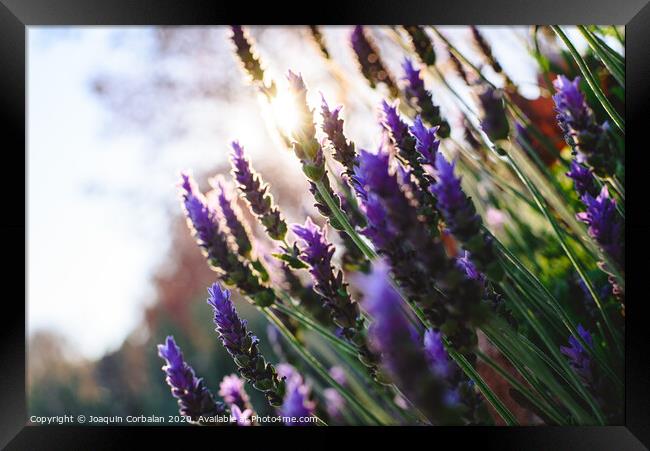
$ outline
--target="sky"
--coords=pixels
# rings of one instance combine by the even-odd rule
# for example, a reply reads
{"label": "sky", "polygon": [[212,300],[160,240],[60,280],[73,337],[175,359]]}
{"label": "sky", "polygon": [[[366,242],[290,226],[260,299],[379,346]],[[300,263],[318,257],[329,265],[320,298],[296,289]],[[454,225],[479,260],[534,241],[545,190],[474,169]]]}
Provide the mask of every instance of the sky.
{"label": "sky", "polygon": [[[171,140],[152,139],[151,130],[134,127],[116,127],[114,113],[92,93],[91,82],[98,74],[109,72],[134,76],[152,69],[150,30],[142,29],[30,27],[28,34],[28,154],[27,158],[28,270],[28,331],[52,330],[64,335],[83,356],[96,357],[119,346],[125,337],[141,321],[143,307],[152,301],[154,294],[150,279],[167,250],[170,219],[179,211],[175,184],[180,170],[190,167],[196,172],[210,168],[225,160],[225,152],[214,150],[215,140],[225,147],[232,136],[243,136],[255,157],[267,137],[265,133],[249,133],[262,127],[259,113],[250,111],[251,103],[186,106],[186,117],[198,119],[183,138]],[[484,31],[492,43],[494,52],[514,80],[521,83],[525,95],[537,96],[532,65],[515,33],[498,34],[499,29],[489,28]],[[302,57],[304,50],[277,30],[270,30],[275,37],[263,50],[280,54],[277,72],[284,72],[293,64],[328,97],[334,96],[332,81],[316,76],[319,66]],[[369,146],[377,133],[351,117],[348,125],[358,141]],[[333,41],[334,52],[345,56],[343,45],[348,29],[334,26],[325,35]],[[233,77],[241,77],[230,59],[224,70]],[[376,105],[378,100],[369,90],[359,90],[369,94],[371,103]],[[209,131],[209,123],[220,122],[217,132]],[[457,37],[459,30],[449,29],[449,37]],[[151,158],[152,147],[160,157]]]}

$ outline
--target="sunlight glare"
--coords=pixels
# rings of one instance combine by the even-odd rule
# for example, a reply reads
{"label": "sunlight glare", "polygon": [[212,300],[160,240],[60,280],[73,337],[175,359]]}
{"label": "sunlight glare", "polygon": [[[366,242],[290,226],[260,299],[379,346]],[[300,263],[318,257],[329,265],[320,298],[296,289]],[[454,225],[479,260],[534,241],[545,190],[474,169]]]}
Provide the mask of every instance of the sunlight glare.
{"label": "sunlight glare", "polygon": [[272,118],[279,128],[281,132],[287,136],[291,136],[299,124],[299,109],[297,108],[296,101],[290,93],[289,91],[283,90],[276,95],[271,102],[271,112]]}

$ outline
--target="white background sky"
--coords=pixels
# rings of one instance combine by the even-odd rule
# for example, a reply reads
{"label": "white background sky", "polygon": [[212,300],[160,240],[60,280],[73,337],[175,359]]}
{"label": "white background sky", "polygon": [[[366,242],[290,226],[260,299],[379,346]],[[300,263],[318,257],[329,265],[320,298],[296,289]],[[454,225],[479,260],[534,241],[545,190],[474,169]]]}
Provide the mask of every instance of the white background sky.
{"label": "white background sky", "polygon": [[[104,71],[136,74],[151,63],[145,30],[130,29],[117,47],[115,37],[125,32],[109,28],[77,28],[71,29],[31,27],[28,35],[28,330],[51,329],[63,334],[86,356],[96,356],[117,346],[141,319],[142,306],[151,301],[153,293],[149,278],[166,251],[169,219],[178,206],[175,184],[179,170],[190,167],[196,172],[214,165],[224,158],[226,152],[213,149],[214,135],[209,140],[201,124],[182,139],[171,142],[156,142],[157,152],[165,157],[152,161],[148,152],[153,145],[151,137],[132,129],[121,132],[109,126],[113,121],[112,115],[90,90],[91,79]],[[513,79],[528,87],[528,93],[535,96],[533,67],[512,33],[491,40],[496,54]],[[263,135],[250,134],[250,124],[260,119],[249,111],[230,108],[226,111],[202,110],[188,112],[209,121],[228,119],[229,131],[216,139],[225,146],[229,139],[243,135],[253,151],[261,146]],[[284,42],[282,54],[292,56],[308,82],[309,64],[296,48]],[[337,35],[343,43],[348,29],[327,30],[331,40]],[[486,29],[487,38],[497,37],[498,29]],[[328,85],[316,87],[328,94]],[[369,133],[359,128],[352,133]]]}

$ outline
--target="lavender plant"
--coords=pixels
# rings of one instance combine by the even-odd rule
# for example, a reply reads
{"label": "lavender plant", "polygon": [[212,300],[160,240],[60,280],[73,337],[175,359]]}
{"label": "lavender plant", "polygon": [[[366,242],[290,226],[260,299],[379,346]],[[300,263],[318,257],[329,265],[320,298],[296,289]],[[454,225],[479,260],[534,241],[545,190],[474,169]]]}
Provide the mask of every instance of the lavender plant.
{"label": "lavender plant", "polygon": [[552,97],[556,106],[558,123],[565,135],[567,142],[572,148],[581,162],[589,165],[596,175],[603,177],[615,175],[616,157],[612,149],[608,132],[608,126],[606,122],[599,125],[596,121],[593,111],[587,104],[579,86],[581,77],[577,77],[572,81],[560,74],[553,83],[557,93]]}
{"label": "lavender plant", "polygon": [[215,400],[202,379],[196,377],[194,371],[184,360],[182,352],[175,342],[173,336],[168,336],[164,344],[158,345],[158,354],[167,364],[162,368],[166,375],[166,380],[171,389],[172,394],[178,401],[179,411],[181,415],[188,417],[194,422],[201,424],[210,423],[202,418],[225,414],[227,410],[223,403]]}
{"label": "lavender plant", "polygon": [[374,88],[378,85],[384,85],[392,97],[397,97],[399,92],[397,85],[392,76],[381,59],[378,48],[369,36],[366,30],[363,26],[358,25],[354,27],[350,39],[352,48],[359,64],[360,70],[372,88]]}
{"label": "lavender plant", "polygon": [[334,251],[333,246],[327,241],[325,229],[321,230],[308,218],[304,226],[294,225],[292,229],[296,235],[303,240],[304,246],[301,250],[301,258],[307,262],[314,284],[315,290],[322,298],[325,308],[330,311],[331,319],[338,328],[339,335],[343,337],[354,345],[358,352],[359,359],[368,367],[372,376],[377,379],[382,378],[377,372],[378,357],[369,349],[364,336],[364,320],[360,312],[358,305],[351,297],[347,289],[347,285],[343,280],[343,274],[341,270],[336,271],[331,262]]}
{"label": "lavender plant", "polygon": [[214,322],[222,344],[233,358],[239,369],[240,374],[256,389],[264,393],[269,404],[276,406],[280,405],[284,396],[285,390],[284,382],[278,378],[275,368],[265,360],[258,350],[259,339],[247,330],[247,322],[240,319],[230,298],[229,290],[221,288],[217,282],[208,289],[209,297],[207,301],[214,311]]}
{"label": "lavender plant", "polygon": [[[376,39],[393,39],[394,51],[382,56],[368,30],[358,25],[351,30],[349,45],[369,86],[385,97],[379,109],[378,151],[370,152],[354,144],[364,142],[341,116],[342,106],[331,107],[322,96],[320,124],[314,119],[303,75],[288,72],[286,94],[294,99],[297,123],[286,137],[309,185],[309,193],[327,224],[320,228],[309,219],[290,227],[238,141],[232,142],[232,176],[241,196],[280,252],[257,259],[263,240],[252,235],[224,178],[213,179],[214,193],[207,199],[190,176],[183,173],[180,189],[190,231],[220,280],[208,289],[218,336],[240,373],[224,377],[218,393],[226,403],[218,402],[186,363],[171,337],[158,350],[168,364],[163,368],[182,414],[200,423],[200,416],[230,413],[239,425],[260,425],[249,420],[257,409],[244,389],[245,382],[262,393],[286,424],[413,424],[454,425],[543,423],[567,425],[604,424],[621,420],[624,310],[611,307],[624,299],[624,129],[605,92],[591,85],[595,78],[570,46],[574,64],[567,73],[583,73],[596,98],[583,95],[578,80],[560,74],[554,82],[557,120],[569,146],[565,149],[543,147],[555,117],[536,105],[551,103],[551,97],[525,104],[507,66],[502,65],[479,30],[472,26],[468,33],[492,73],[488,76],[435,27],[372,28]],[[249,79],[272,103],[281,87],[268,81],[249,35],[239,26],[232,26],[232,39]],[[260,342],[236,310],[230,292],[219,283],[237,290],[270,323],[268,335],[279,364],[269,364],[260,351]],[[312,26],[304,33],[320,46],[320,56],[332,64],[338,56],[325,45],[323,29]],[[598,41],[604,71],[621,72],[615,50]],[[344,95],[346,119],[362,111],[363,95],[354,102]],[[404,82],[398,86],[387,68],[403,60]],[[444,119],[432,97],[457,102]],[[438,43],[448,50],[449,58],[440,63],[434,51]],[[326,239],[328,225],[337,231],[340,241]],[[504,87],[500,88],[489,79],[500,73]],[[572,44],[558,26],[554,28],[566,45]],[[376,129],[375,118],[367,118],[367,132]],[[343,72],[334,81],[352,86]],[[603,116],[615,119],[616,129],[610,129]],[[566,188],[566,176],[573,182],[575,194]],[[540,78],[552,76],[543,66]],[[557,159],[539,158],[542,151]]]}

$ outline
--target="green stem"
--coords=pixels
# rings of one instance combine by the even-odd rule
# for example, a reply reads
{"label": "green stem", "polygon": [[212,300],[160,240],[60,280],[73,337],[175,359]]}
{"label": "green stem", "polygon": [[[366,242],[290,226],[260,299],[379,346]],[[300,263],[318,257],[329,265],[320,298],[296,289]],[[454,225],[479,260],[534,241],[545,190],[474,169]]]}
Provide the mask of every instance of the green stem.
{"label": "green stem", "polygon": [[625,199],[625,189],[616,176],[613,176],[607,179],[607,180],[612,186],[621,198],[621,199],[624,203]]}
{"label": "green stem", "polygon": [[[339,209],[322,182],[317,182],[316,185],[319,192],[336,218],[364,254],[371,260],[376,258],[376,253],[367,247],[354,230],[345,216]],[[504,405],[481,378],[476,371],[468,364],[465,366],[460,358],[457,362],[467,376],[479,387],[486,398],[498,405],[500,410]],[[423,323],[428,326],[428,322],[419,308],[412,303],[400,292],[401,297],[414,312]],[[512,414],[508,414],[507,409],[503,413],[505,422],[510,424],[513,420]]]}
{"label": "green stem", "polygon": [[[622,383],[618,377],[605,361],[604,357],[595,352],[582,338],[577,331],[577,326],[561,305],[539,279],[538,279],[493,235],[491,235],[498,249],[503,257],[511,263],[516,272],[512,271],[507,271],[516,280],[522,283],[521,279],[517,276],[517,272],[529,282],[525,284],[531,292],[537,292],[545,302],[534,302],[535,305],[542,311],[555,318],[559,318],[570,334],[574,336],[588,352],[591,356],[595,358],[610,377],[618,386],[622,386]],[[528,297],[534,301],[538,298],[535,297]]]}
{"label": "green stem", "polygon": [[592,33],[583,26],[579,24],[578,28],[590,47],[622,87],[625,88],[625,82],[624,69],[614,61],[606,50],[602,48],[601,43],[596,40]]}
{"label": "green stem", "polygon": [[[551,154],[555,156],[562,165],[568,168],[570,163],[563,158],[549,139],[539,128],[536,124],[531,121],[525,114],[510,98],[509,93],[505,92],[504,101],[513,116],[529,129],[536,139],[540,141]],[[486,78],[478,68],[461,53],[437,30],[435,26],[430,27],[434,32],[449,48],[454,54],[476,73],[478,77],[494,89],[498,89],[496,85]],[[483,133],[475,127],[474,128],[478,131],[480,136],[483,136]],[[478,116],[474,112],[473,116]]]}
{"label": "green stem", "polygon": [[549,372],[546,362],[536,359],[536,355],[529,350],[522,348],[522,343],[518,335],[513,337],[508,326],[501,321],[495,321],[493,320],[494,324],[490,323],[485,324],[482,328],[492,343],[496,345],[498,349],[506,355],[510,355],[512,359],[508,358],[517,368],[522,365],[531,369],[533,376],[543,382],[551,391],[556,396],[560,399],[567,408],[581,424],[591,424],[593,419],[573,398],[557,380]]}
{"label": "green stem", "polygon": [[338,222],[343,226],[344,230],[369,260],[373,260],[378,256],[363,240],[356,232],[345,215],[341,211],[330,194],[328,190],[322,181],[320,181],[315,183],[319,193]]}
{"label": "green stem", "polygon": [[575,372],[568,364],[565,357],[559,352],[558,348],[548,335],[546,330],[535,316],[532,311],[519,303],[516,299],[512,290],[508,289],[506,284],[502,284],[504,290],[511,300],[512,303],[523,317],[527,319],[528,322],[551,354],[562,369],[567,379],[589,405],[600,424],[605,424],[605,420],[597,404],[589,393],[585,390],[583,382],[579,381]]}
{"label": "green stem", "polygon": [[602,90],[583,59],[561,28],[561,27],[553,25],[551,27],[566,46],[577,64],[587,83],[606,111],[614,123],[624,135],[625,132],[625,123],[623,119],[614,108],[606,97]]}
{"label": "green stem", "polygon": [[304,347],[296,338],[285,326],[269,307],[259,308],[264,315],[273,323],[301,357],[309,364],[313,367],[316,372],[343,396],[348,403],[362,416],[374,423],[380,425],[381,421],[370,411],[357,400],[347,389],[337,382],[312,354],[304,348]]}
{"label": "green stem", "polygon": [[509,154],[506,154],[506,158],[533,196],[540,209],[552,227],[556,235],[560,245],[578,274],[585,284],[601,314],[613,340],[621,350],[618,341],[619,336],[615,330],[594,287],[591,281],[587,276],[582,266],[577,259],[572,249],[568,246],[560,229],[556,221],[550,214],[537,190]]}
{"label": "green stem", "polygon": [[566,424],[560,413],[556,411],[553,407],[537,397],[533,392],[518,381],[489,356],[479,350],[476,350],[477,356],[493,369],[502,377],[515,389],[547,416],[559,425]]}
{"label": "green stem", "polygon": [[358,352],[352,345],[338,337],[325,328],[301,313],[280,303],[275,303],[271,308],[275,309],[293,318],[300,323],[318,334],[332,343],[339,350],[354,356],[356,356]]}
{"label": "green stem", "polygon": [[459,366],[468,377],[474,382],[481,392],[505,422],[508,426],[518,425],[516,418],[490,388],[477,371],[472,366],[463,355],[460,354],[453,349],[446,337],[443,340],[446,349],[449,355]]}

